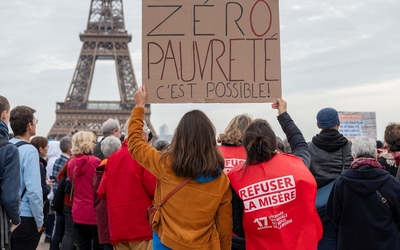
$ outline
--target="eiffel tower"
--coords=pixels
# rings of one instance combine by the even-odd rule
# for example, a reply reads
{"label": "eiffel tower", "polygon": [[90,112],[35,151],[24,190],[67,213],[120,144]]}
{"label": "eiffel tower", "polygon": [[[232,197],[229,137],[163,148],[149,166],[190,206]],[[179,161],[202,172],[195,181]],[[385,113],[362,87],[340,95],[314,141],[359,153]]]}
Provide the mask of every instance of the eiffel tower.
{"label": "eiffel tower", "polygon": [[[57,102],[56,113],[56,120],[47,137],[58,140],[75,132],[81,130],[93,131],[102,136],[101,127],[102,123],[109,118],[118,119],[122,126],[130,115],[131,109],[135,106],[133,98],[133,95],[138,88],[130,56],[128,45],[132,37],[125,29],[123,6],[122,0],[91,0],[90,11],[86,30],[80,35],[80,39],[83,43],[77,65],[66,97],[64,102]],[[106,101],[88,101],[96,60],[114,60],[116,64],[118,82],[120,98],[120,102]],[[154,136],[156,134],[150,122],[150,105],[146,103],[145,110],[145,119]]]}

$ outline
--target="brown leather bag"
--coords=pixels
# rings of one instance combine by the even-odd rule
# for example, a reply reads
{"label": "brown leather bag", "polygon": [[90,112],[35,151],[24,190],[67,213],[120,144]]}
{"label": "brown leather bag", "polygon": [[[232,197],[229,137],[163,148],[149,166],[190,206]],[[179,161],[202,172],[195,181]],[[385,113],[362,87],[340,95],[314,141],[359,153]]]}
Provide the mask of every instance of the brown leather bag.
{"label": "brown leather bag", "polygon": [[[147,219],[149,220],[150,226],[152,229],[153,222],[153,220],[155,225],[156,224],[158,223],[159,215],[158,213],[161,206],[174,194],[178,191],[191,180],[189,179],[185,179],[185,180],[171,191],[160,203],[155,206],[150,206],[147,210]],[[156,220],[154,221],[154,219],[156,216]],[[157,213],[157,217],[156,215]]]}
{"label": "brown leather bag", "polygon": [[151,227],[152,227],[152,223],[154,219],[155,214],[158,210],[159,209],[154,206],[150,206],[149,208],[148,206],[147,213],[147,220],[149,220],[150,226]]}

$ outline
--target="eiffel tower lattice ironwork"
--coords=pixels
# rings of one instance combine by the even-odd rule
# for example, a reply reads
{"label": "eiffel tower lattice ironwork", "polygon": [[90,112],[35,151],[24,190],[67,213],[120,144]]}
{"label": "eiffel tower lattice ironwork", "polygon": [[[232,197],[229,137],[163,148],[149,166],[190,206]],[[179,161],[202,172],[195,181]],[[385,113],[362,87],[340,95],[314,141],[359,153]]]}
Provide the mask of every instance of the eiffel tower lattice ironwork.
{"label": "eiffel tower lattice ironwork", "polygon": [[[57,140],[80,130],[89,130],[101,135],[101,126],[103,122],[109,118],[118,119],[122,126],[129,117],[131,110],[134,106],[133,94],[138,88],[130,56],[128,45],[132,37],[125,29],[123,6],[122,0],[91,0],[90,10],[87,27],[84,33],[80,34],[80,38],[83,43],[80,55],[78,61],[65,101],[57,103],[56,112],[56,120],[47,137]],[[115,60],[119,90],[120,102],[104,101],[88,101],[96,60]],[[155,132],[150,122],[150,105],[146,105],[145,119],[154,136]]]}

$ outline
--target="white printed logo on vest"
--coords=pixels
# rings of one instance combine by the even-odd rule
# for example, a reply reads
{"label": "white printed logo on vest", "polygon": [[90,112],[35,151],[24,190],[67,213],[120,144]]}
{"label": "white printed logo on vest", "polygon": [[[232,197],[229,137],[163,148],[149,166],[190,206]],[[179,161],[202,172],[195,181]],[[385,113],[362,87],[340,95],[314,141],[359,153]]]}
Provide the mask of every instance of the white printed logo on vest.
{"label": "white printed logo on vest", "polygon": [[253,221],[255,224],[256,222],[258,226],[258,230],[260,230],[268,228],[272,228],[272,226],[268,225],[268,217],[260,217],[262,218],[258,218]]}
{"label": "white printed logo on vest", "polygon": [[280,229],[289,224],[292,223],[292,219],[287,219],[288,215],[282,211],[277,214],[266,217],[261,217],[254,220],[253,222],[257,224],[259,230],[270,228]]}
{"label": "white printed logo on vest", "polygon": [[250,185],[243,188],[239,190],[239,197],[243,200],[244,208],[244,212],[252,212],[261,209],[276,206],[290,202],[296,199],[296,187],[293,175],[285,176],[267,180]]}
{"label": "white printed logo on vest", "polygon": [[230,171],[233,167],[242,163],[246,161],[242,159],[232,158],[226,158],[225,161],[225,166],[224,171],[225,169],[226,173]]}

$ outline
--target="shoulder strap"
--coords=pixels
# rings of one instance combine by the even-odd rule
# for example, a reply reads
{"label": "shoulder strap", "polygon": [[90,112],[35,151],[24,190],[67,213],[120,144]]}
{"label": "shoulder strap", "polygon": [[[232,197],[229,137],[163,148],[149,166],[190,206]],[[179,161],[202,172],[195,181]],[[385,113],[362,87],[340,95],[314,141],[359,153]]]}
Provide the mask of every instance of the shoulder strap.
{"label": "shoulder strap", "polygon": [[342,172],[343,172],[345,168],[345,164],[347,149],[348,143],[348,141],[346,145],[342,147]]}
{"label": "shoulder strap", "polygon": [[176,187],[165,197],[164,198],[156,207],[157,207],[157,209],[161,207],[170,197],[178,191],[191,180],[189,179],[185,179],[183,182]]}
{"label": "shoulder strap", "polygon": [[390,204],[388,203],[386,198],[384,197],[383,196],[380,192],[379,190],[375,190],[375,192],[380,198],[383,204],[385,204],[390,210]]}
{"label": "shoulder strap", "polygon": [[24,140],[18,142],[14,145],[17,147],[19,147],[26,144],[30,144],[30,143]]}
{"label": "shoulder strap", "polygon": [[[17,147],[19,147],[26,144],[30,144],[30,143],[24,140],[18,142],[14,145]],[[26,191],[26,187],[25,187],[21,195],[21,201]]]}
{"label": "shoulder strap", "polygon": [[74,175],[76,167],[76,163],[74,169],[73,167],[73,172],[72,174],[73,180],[69,182],[71,182],[70,199],[70,201],[72,196],[73,198],[74,187],[75,175]]}
{"label": "shoulder strap", "polygon": [[21,195],[21,201],[26,191],[26,187],[25,187]]}

